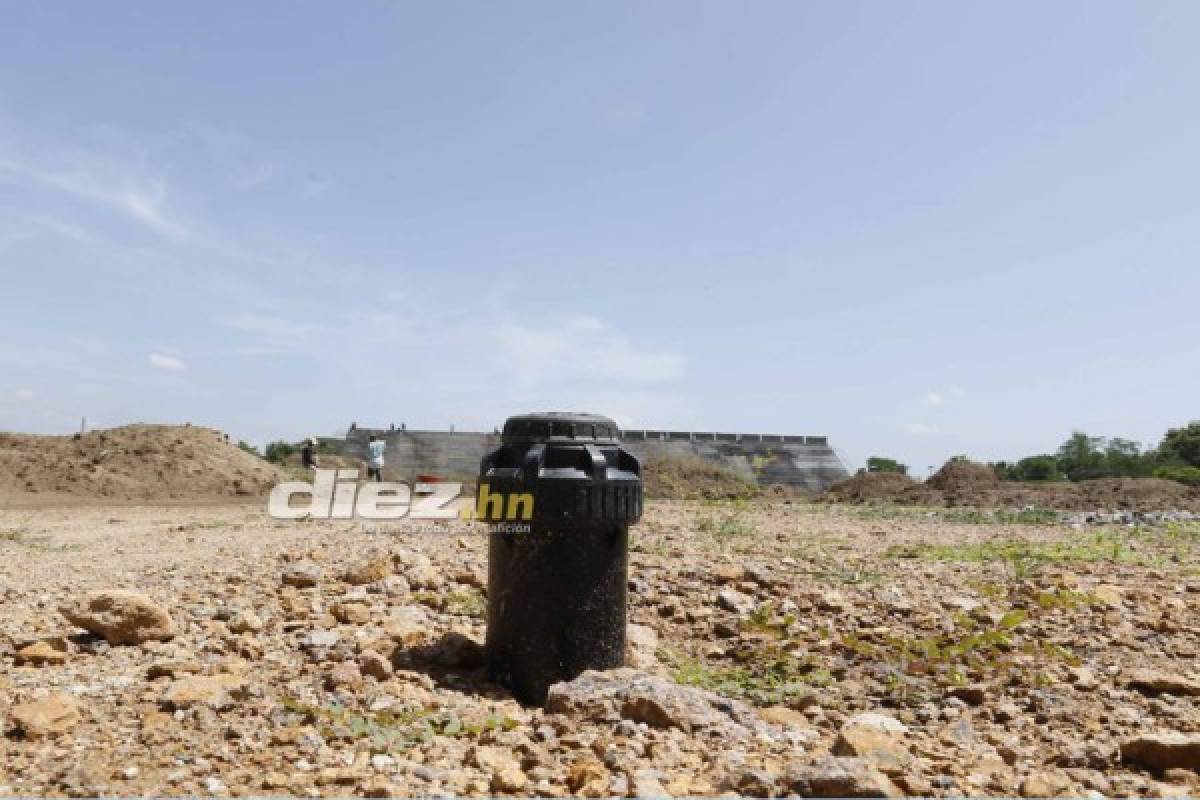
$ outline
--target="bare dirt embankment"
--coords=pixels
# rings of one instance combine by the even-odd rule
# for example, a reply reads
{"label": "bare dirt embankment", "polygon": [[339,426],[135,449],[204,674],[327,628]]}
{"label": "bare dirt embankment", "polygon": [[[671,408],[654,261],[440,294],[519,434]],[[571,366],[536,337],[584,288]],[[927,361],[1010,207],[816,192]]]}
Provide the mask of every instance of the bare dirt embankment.
{"label": "bare dirt embankment", "polygon": [[279,469],[227,440],[224,434],[213,429],[193,426],[133,425],[66,436],[0,433],[0,502],[7,506],[95,503],[101,504],[238,501],[259,498],[285,476]]}
{"label": "bare dirt embankment", "polygon": [[646,461],[643,468],[646,495],[651,498],[680,500],[689,499],[726,499],[756,496],[760,490],[754,483],[719,465],[699,457],[683,458],[659,458]]}
{"label": "bare dirt embankment", "polygon": [[987,466],[966,462],[950,462],[923,483],[892,473],[861,473],[830,488],[820,499],[830,502],[868,503],[889,503],[902,505],[991,508],[1032,506],[1072,511],[1111,509],[1138,511],[1178,510],[1200,511],[1200,490],[1176,482],[1150,478],[1121,478],[1037,484],[1001,481]]}

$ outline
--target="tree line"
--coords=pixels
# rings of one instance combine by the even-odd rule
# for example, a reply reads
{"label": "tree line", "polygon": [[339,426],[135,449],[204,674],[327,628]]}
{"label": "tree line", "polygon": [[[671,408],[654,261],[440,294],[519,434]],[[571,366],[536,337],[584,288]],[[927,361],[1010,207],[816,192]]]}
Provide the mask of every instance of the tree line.
{"label": "tree line", "polygon": [[[1168,430],[1156,447],[1145,448],[1138,442],[1118,437],[1110,438],[1092,436],[1077,430],[1053,453],[1032,455],[1014,462],[1000,461],[988,464],[1002,480],[1043,482],[1068,480],[1073,481],[1119,477],[1155,477],[1178,481],[1193,486],[1200,486],[1200,420],[1181,427]],[[907,466],[892,459],[876,456],[867,460],[868,472],[896,472],[907,474]]]}

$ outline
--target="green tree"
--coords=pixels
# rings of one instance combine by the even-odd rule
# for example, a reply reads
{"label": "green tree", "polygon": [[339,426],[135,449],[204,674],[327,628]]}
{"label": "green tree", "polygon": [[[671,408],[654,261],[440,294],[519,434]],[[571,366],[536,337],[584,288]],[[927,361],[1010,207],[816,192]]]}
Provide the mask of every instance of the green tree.
{"label": "green tree", "polygon": [[276,464],[283,464],[297,449],[295,445],[282,441],[268,443],[265,450],[265,458],[269,461]]}
{"label": "green tree", "polygon": [[1168,462],[1180,463],[1194,467],[1200,467],[1200,421],[1194,421],[1182,428],[1168,430],[1159,446],[1158,451],[1161,459]]}
{"label": "green tree", "polygon": [[1158,478],[1176,481],[1194,487],[1200,487],[1200,467],[1184,466],[1165,466],[1155,469],[1153,475]]}
{"label": "green tree", "polygon": [[873,456],[867,459],[867,471],[874,473],[878,472],[889,473],[897,473],[907,475],[908,471],[908,466],[890,458]]}
{"label": "green tree", "polygon": [[1104,439],[1100,437],[1092,437],[1077,430],[1058,450],[1056,454],[1058,469],[1073,481],[1104,477],[1105,473]]}
{"label": "green tree", "polygon": [[1155,464],[1155,455],[1151,452],[1143,452],[1140,443],[1126,439],[1115,437],[1106,441],[1104,445],[1105,474],[1112,477],[1142,477],[1149,476],[1153,471]]}
{"label": "green tree", "polygon": [[239,440],[238,445],[239,449],[251,454],[261,457],[261,454],[255,446],[248,443],[243,440]]}
{"label": "green tree", "polygon": [[1062,480],[1064,475],[1060,472],[1057,457],[1050,455],[1038,455],[1021,459],[1013,466],[1012,471],[1016,480],[1025,481],[1049,481]]}

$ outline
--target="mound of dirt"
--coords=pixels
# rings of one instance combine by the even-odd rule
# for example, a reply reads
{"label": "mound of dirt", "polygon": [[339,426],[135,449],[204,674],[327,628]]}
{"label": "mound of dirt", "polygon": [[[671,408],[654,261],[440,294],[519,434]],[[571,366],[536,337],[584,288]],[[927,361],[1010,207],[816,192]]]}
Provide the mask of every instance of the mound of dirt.
{"label": "mound of dirt", "polygon": [[1037,487],[1046,499],[1041,504],[1072,510],[1087,511],[1105,509],[1140,511],[1179,510],[1200,510],[1200,490],[1177,482],[1153,478],[1113,478],[1082,481],[1074,484],[1054,483]]}
{"label": "mound of dirt", "polygon": [[759,489],[755,483],[721,466],[699,457],[687,458],[661,458],[648,460],[643,466],[643,475],[646,497],[660,499],[726,499],[758,495]]}
{"label": "mound of dirt", "polygon": [[1200,490],[1176,482],[1149,478],[1102,479],[1078,482],[1026,483],[1000,481],[987,466],[967,462],[950,462],[923,484],[896,473],[860,473],[830,488],[819,498],[823,501],[868,504],[894,503],[899,505],[941,507],[1016,508],[1029,506],[1069,511],[1126,510],[1133,511],[1200,510]]}
{"label": "mound of dirt", "polygon": [[968,492],[999,487],[1001,481],[992,469],[986,465],[964,460],[950,460],[926,481],[927,487],[947,492]]}
{"label": "mound of dirt", "polygon": [[261,496],[286,475],[280,469],[232,443],[218,430],[193,426],[133,425],[69,436],[50,436],[0,433],[0,496],[8,502],[57,499],[154,502],[185,500],[213,500]]}
{"label": "mound of dirt", "polygon": [[867,503],[898,502],[905,491],[920,485],[906,475],[892,472],[861,472],[846,480],[836,484],[828,489],[821,498],[827,501],[834,502]]}

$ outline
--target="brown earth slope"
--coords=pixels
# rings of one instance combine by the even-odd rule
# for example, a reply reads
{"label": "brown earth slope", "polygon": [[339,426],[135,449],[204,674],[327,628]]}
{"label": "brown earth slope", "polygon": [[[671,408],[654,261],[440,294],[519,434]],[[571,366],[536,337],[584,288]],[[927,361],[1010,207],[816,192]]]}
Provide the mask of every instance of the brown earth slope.
{"label": "brown earth slope", "polygon": [[968,462],[950,462],[923,484],[902,475],[885,473],[860,473],[830,488],[821,498],[824,502],[891,503],[902,505],[993,508],[1030,506],[1075,511],[1116,510],[1147,511],[1176,510],[1200,511],[1200,490],[1175,482],[1150,478],[1101,479],[1077,482],[1027,483],[1001,481],[985,466]]}
{"label": "brown earth slope", "polygon": [[149,502],[211,500],[259,497],[284,476],[276,467],[226,441],[225,435],[213,429],[189,426],[133,425],[69,436],[52,436],[0,433],[0,499],[6,504],[21,504],[63,500],[107,502]]}

